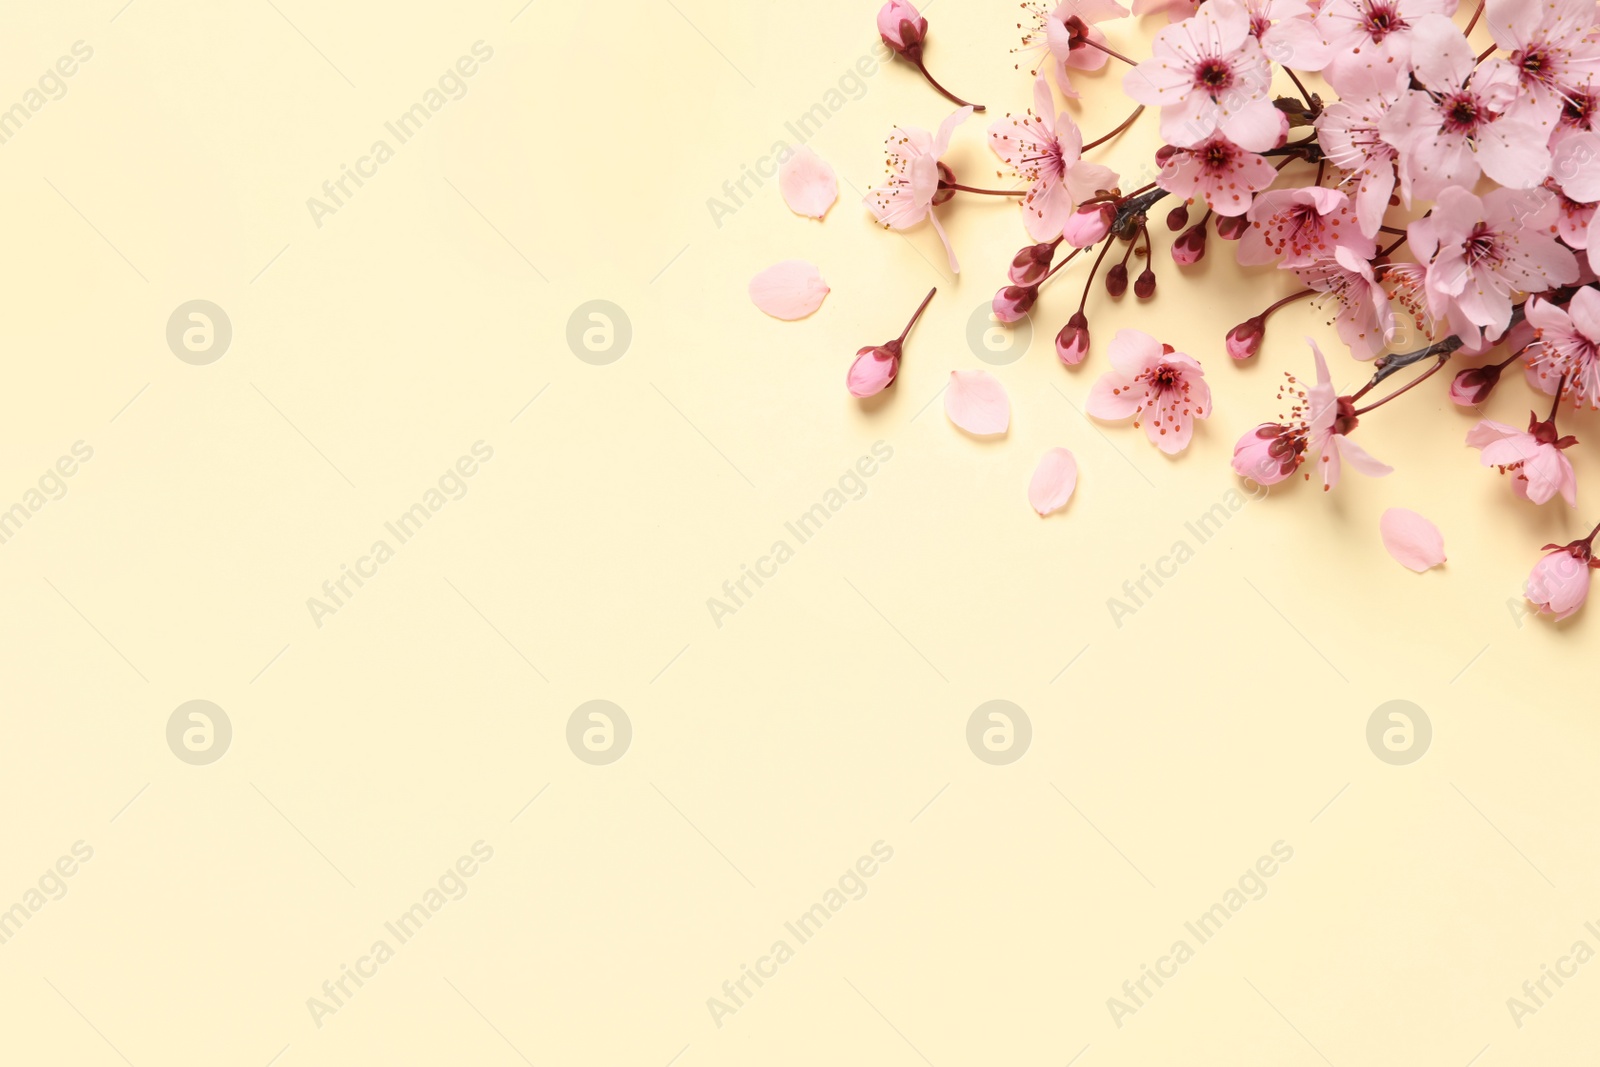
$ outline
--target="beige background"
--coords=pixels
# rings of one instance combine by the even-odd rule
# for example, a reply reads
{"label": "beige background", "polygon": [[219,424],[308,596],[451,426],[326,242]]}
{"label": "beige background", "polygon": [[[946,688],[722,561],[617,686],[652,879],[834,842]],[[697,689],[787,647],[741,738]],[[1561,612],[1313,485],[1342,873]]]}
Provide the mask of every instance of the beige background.
{"label": "beige background", "polygon": [[[1298,482],[1246,505],[1120,628],[1105,604],[1236,485],[1226,461],[1240,431],[1275,413],[1278,375],[1309,370],[1303,333],[1334,339],[1312,308],[1282,314],[1257,365],[1231,366],[1222,333],[1289,285],[1270,273],[1243,279],[1221,249],[1181,278],[1157,233],[1158,299],[1143,307],[1091,297],[1097,351],[1075,372],[1057,364],[1048,339],[1076,303],[1079,269],[1046,290],[1027,355],[994,369],[1015,406],[1007,438],[979,443],[953,430],[936,399],[950,369],[984,367],[965,332],[1024,237],[1011,204],[959,201],[944,214],[967,271],[948,278],[933,233],[885,234],[858,207],[892,123],[935,125],[948,109],[901,63],[847,91],[809,142],[840,171],[842,199],[822,225],[790,215],[770,181],[719,226],[707,207],[874,48],[871,4],[736,5],[697,0],[420,4],[110,0],[83,5],[8,4],[0,55],[7,108],[80,39],[94,54],[0,150],[6,204],[0,504],[14,504],[80,439],[94,454],[0,550],[5,724],[0,909],[20,902],[79,840],[94,854],[0,949],[1,1059],[18,1064],[681,1063],[1363,1064],[1576,1063],[1594,1041],[1600,967],[1584,967],[1518,1029],[1505,1003],[1600,921],[1591,611],[1560,628],[1520,616],[1520,581],[1543,543],[1582,535],[1595,513],[1525,506],[1461,444],[1469,419],[1426,387],[1363,424],[1364,443],[1398,472],[1322,494]],[[1187,455],[1168,461],[1129,426],[1095,427],[1078,414],[1116,326],[1138,324],[1206,361],[1217,407]],[[1003,112],[1030,101],[1010,5],[938,3],[928,61],[947,83]],[[880,439],[894,450],[866,487],[720,628],[705,606]],[[1280,840],[1294,858],[1120,1028],[1106,1005]],[[320,228],[305,205],[481,39],[494,56]],[[306,606],[480,440],[494,458],[320,628]],[[720,1028],[706,1006],[880,840],[894,858]],[[494,856],[320,1028],[307,1005],[480,840]],[[784,325],[754,311],[743,288],[755,271],[790,256],[816,261],[834,292],[810,320]],[[892,336],[929,285],[940,287],[890,397],[863,408],[842,387],[852,351]],[[1422,510],[1444,529],[1451,562],[1417,577],[1386,557],[1376,518],[1394,504]],[[594,698],[625,708],[634,738],[619,762],[588,766],[566,746],[568,716]],[[1420,762],[1391,767],[1367,748],[1368,717],[1395,698],[1424,708],[1435,736]],[[966,747],[968,716],[993,698],[1024,708],[1034,736],[1022,760],[991,767]],[[222,760],[192,767],[167,748],[168,716],[194,698],[223,707],[234,735]],[[199,298],[225,309],[234,339],[216,363],[182,363],[164,339],[174,308]],[[568,316],[594,298],[623,308],[633,339],[620,361],[596,367],[568,350]],[[1068,511],[1040,521],[1024,497],[1037,458],[1056,444],[1076,451],[1083,477]],[[1085,78],[1084,126],[1094,137],[1126,113],[1115,77]],[[949,160],[972,182],[995,169],[976,119],[959,131]],[[1151,120],[1099,158],[1136,175],[1154,144]],[[1487,413],[1519,423],[1529,395],[1513,381]],[[1138,53],[1151,26],[1126,25],[1113,38]],[[1340,354],[1341,385],[1364,373]]]}

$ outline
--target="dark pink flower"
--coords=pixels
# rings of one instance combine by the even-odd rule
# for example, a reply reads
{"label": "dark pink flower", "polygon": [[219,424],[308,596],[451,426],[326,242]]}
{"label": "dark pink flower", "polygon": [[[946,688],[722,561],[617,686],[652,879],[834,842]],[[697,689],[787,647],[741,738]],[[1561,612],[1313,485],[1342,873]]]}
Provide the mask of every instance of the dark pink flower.
{"label": "dark pink flower", "polygon": [[1592,0],[1494,0],[1485,6],[1484,23],[1491,37],[1508,55],[1508,62],[1518,76],[1520,93],[1508,110],[1545,128],[1559,119],[1566,102],[1575,90],[1586,87],[1600,71],[1600,42],[1595,35],[1596,10]]}
{"label": "dark pink flower", "polygon": [[1101,376],[1092,388],[1084,410],[1096,419],[1117,420],[1132,418],[1135,426],[1143,426],[1150,441],[1168,455],[1183,451],[1191,440],[1195,419],[1207,419],[1211,411],[1211,396],[1200,364],[1187,354],[1177,352],[1140,330],[1120,329],[1106,350],[1112,369]]}

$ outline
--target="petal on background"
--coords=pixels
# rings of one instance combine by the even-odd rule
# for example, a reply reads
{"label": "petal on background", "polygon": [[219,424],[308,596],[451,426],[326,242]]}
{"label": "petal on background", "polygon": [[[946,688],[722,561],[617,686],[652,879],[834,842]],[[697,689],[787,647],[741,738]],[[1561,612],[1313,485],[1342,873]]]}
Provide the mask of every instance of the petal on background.
{"label": "petal on background", "polygon": [[821,219],[837,199],[837,177],[834,169],[808,146],[802,146],[782,163],[779,170],[779,188],[786,203],[795,214]]}
{"label": "petal on background", "polygon": [[785,320],[793,320],[805,317],[816,310],[830,290],[815,266],[803,260],[785,260],[756,275],[749,283],[748,290],[751,299],[760,310],[773,317]]}
{"label": "petal on background", "polygon": [[1389,508],[1380,518],[1380,529],[1385,546],[1393,558],[1413,571],[1420,573],[1446,561],[1442,534],[1432,522],[1414,511],[1402,508]]}
{"label": "petal on background", "polygon": [[1069,450],[1063,447],[1055,447],[1046,452],[1042,458],[1030,482],[1028,493],[1030,504],[1039,515],[1044,516],[1065,506],[1073,494],[1078,476],[1078,469],[1075,458]]}
{"label": "petal on background", "polygon": [[1008,397],[1001,383],[985,370],[951,371],[951,379],[945,393],[945,410],[951,422],[970,433],[982,436],[1002,434],[1008,429],[1010,408]]}

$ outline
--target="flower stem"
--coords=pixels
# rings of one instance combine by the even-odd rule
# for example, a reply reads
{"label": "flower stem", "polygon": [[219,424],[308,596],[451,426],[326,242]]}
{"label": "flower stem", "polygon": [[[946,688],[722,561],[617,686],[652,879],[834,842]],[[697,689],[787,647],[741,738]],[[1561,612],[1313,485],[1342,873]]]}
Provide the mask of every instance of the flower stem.
{"label": "flower stem", "polygon": [[1314,96],[1303,84],[1293,70],[1285,65],[1284,71],[1299,91],[1306,103],[1309,114],[1314,118],[1320,113],[1321,109],[1320,103],[1316,100]]}
{"label": "flower stem", "polygon": [[1435,363],[1424,372],[1402,387],[1390,394],[1362,408],[1357,409],[1352,412],[1354,416],[1359,416],[1385,404],[1403,394],[1433,375],[1447,363],[1450,357],[1450,352],[1437,354]]}
{"label": "flower stem", "polygon": [[941,181],[940,187],[964,192],[998,196],[1025,196],[1028,190],[995,190],[972,187],[953,182]]}
{"label": "flower stem", "polygon": [[1564,372],[1559,379],[1552,406],[1550,413],[1546,421],[1553,426],[1559,409],[1567,378],[1567,374]]}
{"label": "flower stem", "polygon": [[1284,297],[1276,301],[1259,313],[1256,317],[1264,320],[1279,309],[1291,303],[1314,295],[1316,290],[1307,288]]}
{"label": "flower stem", "polygon": [[1465,29],[1464,34],[1470,34],[1475,27],[1480,18],[1484,14],[1485,3],[1480,0]]}
{"label": "flower stem", "polygon": [[1085,36],[1080,39],[1082,43],[1099,50],[1112,57],[1122,61],[1131,66],[1138,66],[1137,62],[1131,59],[1106,45],[1101,44]]}
{"label": "flower stem", "polygon": [[971,106],[975,112],[982,112],[986,110],[984,105],[971,103],[955,95],[941,85],[928,70],[923,62],[919,58],[916,62],[917,68],[933,88],[948,99],[959,106]]}
{"label": "flower stem", "polygon": [[1082,151],[1086,151],[1110,140],[1130,127],[1145,109],[1145,105],[1139,105],[1122,123],[1106,134],[1082,146]]}
{"label": "flower stem", "polygon": [[1079,254],[1085,250],[1082,248],[1075,248],[1058,263],[1049,270],[1039,283],[1042,287],[1043,282],[1047,280],[1066,266]]}
{"label": "flower stem", "polygon": [[920,318],[937,291],[935,286],[928,293],[916,310],[897,340],[903,344],[910,331]]}
{"label": "flower stem", "polygon": [[1101,251],[1092,265],[1090,273],[1086,279],[1083,294],[1078,309],[1078,313],[1082,313],[1086,304],[1090,289],[1094,278],[1100,266],[1108,252],[1113,242],[1112,238],[1108,235],[1102,242]]}

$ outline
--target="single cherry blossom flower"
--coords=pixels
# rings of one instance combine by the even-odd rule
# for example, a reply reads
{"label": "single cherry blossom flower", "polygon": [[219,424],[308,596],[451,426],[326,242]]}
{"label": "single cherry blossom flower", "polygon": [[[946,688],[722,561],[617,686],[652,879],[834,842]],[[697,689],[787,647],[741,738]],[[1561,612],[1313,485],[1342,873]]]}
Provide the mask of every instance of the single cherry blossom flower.
{"label": "single cherry blossom flower", "polygon": [[1502,59],[1479,61],[1460,29],[1444,15],[1429,15],[1417,20],[1412,30],[1416,60],[1414,78],[1424,88],[1410,90],[1384,114],[1379,126],[1382,137],[1399,151],[1402,196],[1409,205],[1413,196],[1436,198],[1447,186],[1472,186],[1482,173],[1509,189],[1526,189],[1542,182],[1550,170],[1549,128],[1534,119],[1503,113],[1518,94],[1517,72]]}
{"label": "single cherry blossom flower", "polygon": [[1312,289],[1327,296],[1337,307],[1333,321],[1340,336],[1357,359],[1365,361],[1374,358],[1387,346],[1396,329],[1395,318],[1388,293],[1376,278],[1374,269],[1369,259],[1343,244],[1333,249],[1333,254],[1296,267],[1293,272]]}
{"label": "single cherry blossom flower", "polygon": [[1080,128],[1065,111],[1057,115],[1053,94],[1042,75],[1034,81],[1034,109],[1024,116],[1009,116],[989,126],[989,142],[994,151],[1029,188],[1021,202],[1026,230],[1037,242],[1059,237],[1076,204],[1117,186],[1119,176],[1110,168],[1081,159],[1083,140]]}
{"label": "single cherry blossom flower", "polygon": [[935,294],[936,288],[930,290],[898,337],[881,345],[865,347],[859,350],[847,374],[847,390],[856,398],[866,398],[883,391],[895,381],[903,354],[904,343],[912,328],[920,318]]}
{"label": "single cherry blossom flower", "polygon": [[1380,136],[1379,128],[1386,111],[1401,98],[1397,92],[1361,97],[1346,97],[1324,108],[1315,121],[1318,139],[1327,160],[1348,173],[1345,182],[1353,183],[1356,214],[1362,233],[1374,238],[1383,222],[1396,181],[1397,150]]}
{"label": "single cherry blossom flower", "polygon": [[1250,266],[1266,264],[1281,259],[1285,268],[1303,266],[1332,256],[1335,248],[1345,246],[1363,261],[1371,259],[1376,249],[1375,241],[1358,228],[1348,198],[1338,190],[1312,186],[1303,188],[1270,190],[1256,196],[1247,214],[1252,224],[1240,240],[1237,255],[1239,264]]}
{"label": "single cherry blossom flower", "polygon": [[1578,442],[1572,436],[1558,437],[1553,419],[1541,421],[1534,415],[1530,416],[1529,430],[1523,433],[1511,426],[1487,419],[1481,421],[1469,431],[1465,443],[1480,450],[1482,465],[1497,467],[1501,474],[1512,473],[1512,488],[1516,495],[1537,504],[1546,503],[1558,493],[1572,506],[1576,507],[1576,479],[1572,466],[1562,452]]}
{"label": "single cherry blossom flower", "polygon": [[1321,71],[1332,56],[1332,51],[1321,30],[1313,21],[1313,6],[1306,0],[1244,0],[1250,16],[1250,31],[1260,42],[1269,59],[1284,66],[1302,70]]}
{"label": "single cherry blossom flower", "polygon": [[1429,43],[1417,43],[1416,26],[1430,15],[1447,16],[1454,12],[1458,0],[1324,0],[1314,18],[1328,45],[1330,58],[1323,70],[1331,82],[1340,88],[1341,94],[1358,85],[1376,92],[1404,87],[1412,68],[1413,54],[1428,55]]}
{"label": "single cherry blossom flower", "polygon": [[1600,408],[1600,290],[1587,286],[1577,290],[1565,308],[1538,296],[1528,299],[1524,308],[1527,320],[1536,331],[1536,340],[1525,350],[1526,371],[1529,382],[1548,395],[1554,395],[1563,382],[1575,405],[1585,403],[1592,409]]}
{"label": "single cherry blossom flower", "polygon": [[[1107,38],[1095,24],[1127,16],[1129,11],[1113,0],[1063,0],[1052,8],[1036,2],[1022,4],[1022,10],[1033,19],[1017,51],[1046,50],[1053,64],[1056,84],[1065,97],[1076,99],[1079,95],[1071,80],[1070,70],[1094,71],[1103,68],[1110,58],[1106,50]],[[1041,74],[1045,65],[1042,61],[1038,66]]]}
{"label": "single cherry blossom flower", "polygon": [[1570,94],[1600,72],[1600,41],[1595,38],[1595,9],[1593,0],[1493,0],[1485,5],[1484,21],[1491,38],[1508,56],[1509,65],[1517,72],[1520,92],[1508,110],[1545,127],[1557,122]]}
{"label": "single cherry blossom flower", "polygon": [[1251,151],[1265,151],[1278,143],[1282,118],[1270,100],[1271,65],[1258,40],[1251,33],[1250,14],[1237,0],[1210,0],[1193,17],[1158,31],[1152,45],[1152,56],[1124,75],[1124,91],[1139,103],[1162,107],[1160,129],[1164,141],[1180,147],[1194,147],[1219,133],[1238,146]]}
{"label": "single cherry blossom flower", "polygon": [[946,89],[928,71],[923,58],[923,47],[928,31],[928,22],[912,4],[903,0],[890,0],[879,10],[876,21],[880,36],[886,45],[895,53],[914,65],[933,88],[958,106],[969,107],[976,111],[983,111],[985,106],[969,104]]}
{"label": "single cherry blossom flower", "polygon": [[1092,388],[1085,409],[1094,418],[1110,420],[1133,418],[1135,426],[1143,425],[1148,439],[1167,455],[1184,451],[1192,438],[1194,420],[1209,418],[1212,400],[1201,365],[1190,356],[1173,350],[1140,330],[1120,329],[1108,347],[1108,357],[1113,369],[1100,377]]}
{"label": "single cherry blossom flower", "polygon": [[1495,189],[1480,199],[1463,188],[1453,186],[1442,191],[1431,214],[1412,223],[1408,229],[1410,246],[1419,261],[1428,264],[1425,281],[1429,311],[1435,319],[1448,320],[1450,327],[1470,348],[1501,336],[1512,317],[1512,292],[1541,292],[1576,280],[1579,265],[1571,252],[1559,244],[1555,237],[1556,201],[1552,193],[1541,188],[1527,190]]}
{"label": "single cherry blossom flower", "polygon": [[1587,538],[1562,546],[1548,544],[1543,547],[1547,553],[1532,569],[1525,585],[1525,597],[1537,607],[1539,615],[1553,615],[1556,621],[1566,619],[1584,605],[1590,590],[1590,570],[1600,565],[1593,553],[1593,542],[1600,530],[1599,525]]}
{"label": "single cherry blossom flower", "polygon": [[1277,171],[1265,158],[1255,152],[1247,151],[1220,134],[1215,135],[1189,148],[1178,147],[1166,156],[1156,182],[1160,187],[1181,197],[1200,196],[1213,211],[1225,217],[1243,216],[1251,206],[1253,193],[1269,187],[1277,177]]}
{"label": "single cherry blossom flower", "polygon": [[964,106],[944,120],[933,135],[919,128],[907,127],[896,128],[886,142],[889,177],[885,184],[870,189],[863,202],[878,221],[895,230],[910,229],[925,219],[930,221],[946,250],[952,271],[959,273],[959,264],[944,230],[932,209],[939,194],[950,192],[942,189],[939,158],[947,149],[953,130],[972,113],[973,107]]}
{"label": "single cherry blossom flower", "polygon": [[1555,196],[1559,207],[1556,222],[1557,234],[1566,245],[1576,250],[1583,250],[1588,247],[1589,233],[1599,204],[1575,201],[1563,192],[1555,179],[1546,179],[1542,187],[1551,191]]}

